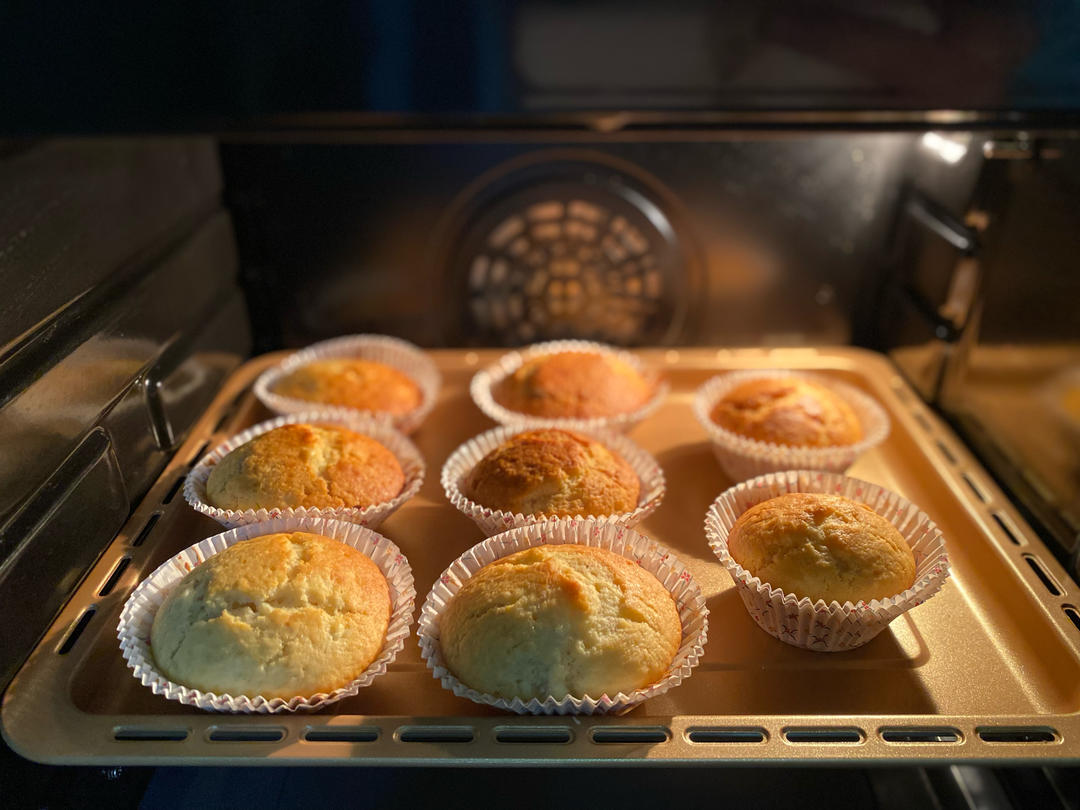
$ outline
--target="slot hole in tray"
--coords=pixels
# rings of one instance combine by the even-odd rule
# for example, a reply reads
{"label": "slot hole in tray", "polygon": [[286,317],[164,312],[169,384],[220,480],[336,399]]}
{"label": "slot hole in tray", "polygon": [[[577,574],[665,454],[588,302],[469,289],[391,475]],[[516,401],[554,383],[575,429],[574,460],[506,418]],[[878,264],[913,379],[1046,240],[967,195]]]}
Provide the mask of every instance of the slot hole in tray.
{"label": "slot hole in tray", "polygon": [[1023,544],[1004,516],[999,513],[995,512],[991,514],[995,521],[1012,543],[1018,546]]}
{"label": "slot hole in tray", "polygon": [[981,503],[988,503],[988,498],[977,483],[973,480],[967,472],[962,474],[963,479],[971,491],[972,491]]}
{"label": "slot hole in tray", "polygon": [[77,620],[73,624],[71,629],[64,638],[57,650],[57,655],[66,655],[72,650],[86,629],[96,612],[96,606],[90,606],[84,610]]}
{"label": "slot hole in tray", "polygon": [[1052,596],[1058,597],[1063,594],[1063,590],[1043,567],[1040,561],[1035,556],[1028,554],[1024,554],[1023,557]]}
{"label": "slot hole in tray", "polygon": [[475,736],[474,728],[467,726],[404,726],[397,729],[396,736],[400,742],[413,743],[468,743],[473,741]]}
{"label": "slot hole in tray", "polygon": [[733,728],[711,727],[700,727],[687,730],[687,738],[694,743],[762,743],[767,741],[768,735],[764,729],[758,728]]}
{"label": "slot hole in tray", "polygon": [[597,727],[592,730],[591,735],[592,742],[597,744],[642,743],[664,743],[669,739],[670,733],[668,729],[663,727],[628,727],[612,726],[610,727]]}
{"label": "slot hole in tray", "polygon": [[107,596],[115,587],[117,583],[130,564],[131,558],[125,556],[118,561],[107,579],[98,592],[99,597]]}
{"label": "slot hole in tray", "polygon": [[864,734],[860,729],[835,727],[836,728],[795,728],[785,729],[783,733],[787,742],[796,744],[815,743],[846,744],[858,744],[864,741]]}
{"label": "slot hole in tray", "polygon": [[939,449],[949,463],[954,465],[957,463],[956,458],[952,452],[942,441],[938,440],[936,444]]}
{"label": "slot hole in tray", "polygon": [[146,742],[178,742],[186,740],[189,735],[188,729],[164,729],[137,727],[119,727],[114,730],[114,740],[119,741]]}
{"label": "slot hole in tray", "polygon": [[559,726],[505,726],[495,729],[495,741],[499,743],[527,743],[564,744],[572,741],[573,735],[569,727]]}
{"label": "slot hole in tray", "polygon": [[175,497],[182,486],[185,479],[185,474],[179,474],[177,478],[164,497],[162,501],[162,505],[168,505]]}
{"label": "slot hole in tray", "polygon": [[373,742],[378,739],[380,732],[379,727],[369,726],[326,726],[322,727],[309,727],[303,735],[304,740],[310,742],[344,742],[348,743]]}
{"label": "slot hole in tray", "polygon": [[1063,609],[1066,615],[1071,621],[1078,631],[1080,631],[1080,611],[1075,607],[1071,605],[1065,605]]}
{"label": "slot hole in tray", "polygon": [[162,512],[155,512],[150,517],[142,529],[132,542],[132,546],[136,547],[140,546],[144,543],[151,533],[161,517]]}
{"label": "slot hole in tray", "polygon": [[278,742],[285,738],[286,730],[280,727],[211,727],[207,736],[211,742]]}
{"label": "slot hole in tray", "polygon": [[958,729],[947,727],[894,727],[881,729],[880,733],[883,740],[890,743],[958,743],[962,741],[962,736]]}
{"label": "slot hole in tray", "polygon": [[993,743],[1047,743],[1056,741],[1059,737],[1054,729],[1047,727],[979,727],[975,731],[984,742]]}

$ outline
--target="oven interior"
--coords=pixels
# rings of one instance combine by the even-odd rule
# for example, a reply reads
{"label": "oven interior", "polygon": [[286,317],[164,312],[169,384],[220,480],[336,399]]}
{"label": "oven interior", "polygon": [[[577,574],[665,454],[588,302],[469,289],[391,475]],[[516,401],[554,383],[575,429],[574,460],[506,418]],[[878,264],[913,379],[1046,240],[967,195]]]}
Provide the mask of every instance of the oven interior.
{"label": "oven interior", "polygon": [[[1080,139],[1072,10],[1054,7],[1030,18],[1009,4],[894,3],[876,12],[847,3],[799,4],[768,18],[757,3],[690,4],[660,12],[646,4],[575,11],[563,3],[535,2],[420,15],[379,3],[334,6],[335,28],[301,15],[252,35],[245,15],[218,9],[201,39],[187,14],[165,10],[156,22],[137,10],[107,25],[74,14],[49,32],[56,49],[41,49],[46,11],[13,16],[2,35],[21,81],[0,84],[0,100],[11,115],[0,144],[0,583],[0,687],[7,684],[170,463],[233,372],[249,357],[349,333],[392,333],[426,348],[490,349],[567,336],[660,349],[858,347],[881,353],[958,437],[1073,580],[1056,584],[1074,594],[1080,567]],[[940,806],[1079,805],[1075,769],[990,770],[956,766],[829,773],[851,801],[901,807],[916,794]],[[126,781],[110,771],[36,768],[4,747],[2,759],[35,784],[124,795]],[[754,795],[769,779],[754,770],[687,778],[688,796],[722,783],[731,795]],[[156,798],[182,795],[193,773],[161,770]],[[791,771],[792,793],[818,791],[821,779]],[[80,35],[86,27],[106,34],[105,43]],[[197,779],[226,791],[209,770]],[[255,784],[285,784],[282,772]]]}
{"label": "oven interior", "polygon": [[11,292],[0,304],[5,343],[2,362],[3,519],[0,600],[12,620],[1,625],[7,681],[171,459],[231,373],[249,356],[349,333],[392,333],[426,347],[502,348],[552,338],[583,338],[636,347],[862,347],[883,353],[925,402],[952,426],[1074,578],[1080,495],[1077,423],[1067,404],[1080,364],[1077,192],[1080,188],[1080,142],[1067,133],[920,130],[907,132],[636,132],[559,138],[335,133],[173,138],[67,138],[9,142],[3,156],[3,276]]}
{"label": "oven interior", "polygon": [[[234,366],[247,356],[349,333],[392,333],[426,347],[514,346],[537,340],[576,337],[632,346],[860,346],[886,353],[925,400],[950,421],[1075,575],[1080,488],[1075,415],[1079,278],[1074,263],[1080,244],[1075,196],[1080,185],[1080,143],[1062,136],[1034,137],[1003,157],[1000,133],[739,134],[519,142],[422,139],[422,143],[351,142],[347,136],[304,139],[65,139],[9,144],[3,158],[3,274],[9,294],[2,299],[4,404],[0,419],[5,609],[22,619],[3,626],[5,648],[27,650],[158,474]],[[30,606],[19,595],[28,587],[49,592]],[[65,553],[30,553],[39,544]]]}

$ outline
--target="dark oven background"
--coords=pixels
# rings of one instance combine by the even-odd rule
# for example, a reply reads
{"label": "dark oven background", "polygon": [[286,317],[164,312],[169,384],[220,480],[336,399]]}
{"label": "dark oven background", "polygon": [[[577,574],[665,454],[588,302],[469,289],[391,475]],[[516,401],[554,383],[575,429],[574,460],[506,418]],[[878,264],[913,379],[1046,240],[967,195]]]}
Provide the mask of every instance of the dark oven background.
{"label": "dark oven background", "polygon": [[[232,143],[221,148],[227,202],[236,222],[245,288],[253,305],[253,322],[261,345],[297,345],[344,332],[389,331],[425,345],[514,344],[554,337],[590,337],[624,344],[759,344],[841,343],[869,339],[868,320],[859,311],[874,307],[902,196],[913,182],[962,218],[983,162],[976,143],[962,149],[966,157],[949,165],[923,146],[917,134],[757,136],[650,140],[648,136],[572,141],[489,137],[478,142],[350,143],[346,136],[329,143]],[[929,272],[949,275],[947,254]]]}

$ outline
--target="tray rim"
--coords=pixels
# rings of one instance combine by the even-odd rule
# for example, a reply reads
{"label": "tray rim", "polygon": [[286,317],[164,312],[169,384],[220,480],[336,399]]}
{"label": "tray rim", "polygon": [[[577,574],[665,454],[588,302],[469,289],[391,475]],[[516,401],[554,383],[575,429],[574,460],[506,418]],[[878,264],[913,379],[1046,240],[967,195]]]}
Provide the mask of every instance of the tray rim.
{"label": "tray rim", "polygon": [[[688,715],[636,717],[511,717],[301,714],[292,716],[182,715],[109,715],[84,713],[69,700],[50,699],[57,692],[69,697],[68,683],[94,645],[85,644],[63,659],[51,653],[91,604],[106,615],[145,575],[153,543],[133,549],[128,542],[161,507],[162,498],[186,472],[189,457],[217,433],[232,435],[237,410],[260,372],[289,352],[279,352],[250,359],[234,371],[123,528],[98,560],[4,693],[0,713],[0,731],[8,745],[25,758],[48,764],[411,765],[648,765],[923,764],[960,763],[985,764],[1080,763],[1080,712],[979,717],[972,715]],[[874,383],[865,366],[890,383],[874,395],[891,399],[890,417],[904,420],[911,433],[929,432],[932,444],[942,441],[957,463],[935,463],[954,496],[977,522],[987,540],[1034,597],[1072,655],[1080,659],[1080,641],[1062,607],[1077,606],[1077,586],[947,424],[922,402],[884,355],[857,348],[725,349],[695,347],[675,349],[642,349],[637,352],[649,365],[724,370],[767,365],[779,368],[828,369],[859,374]],[[570,742],[500,742],[495,739],[502,729],[536,727],[570,729]],[[373,741],[318,742],[302,739],[309,729],[341,726],[379,729]],[[897,728],[952,729],[959,733],[957,742],[888,742],[882,732]],[[441,349],[427,352],[439,366],[453,359],[480,370],[500,355],[502,350]],[[688,739],[692,729],[761,729],[764,742],[695,742]],[[841,728],[858,729],[859,742],[788,741],[785,731]],[[283,737],[270,742],[208,740],[215,729],[281,728]],[[664,742],[592,742],[594,728],[645,728]],[[979,735],[989,730],[1053,729],[1050,742],[990,742]],[[406,741],[412,731],[434,728],[472,728],[472,742]],[[183,741],[116,740],[116,729],[185,730]],[[107,597],[95,598],[97,589],[124,555],[132,557],[125,579],[131,587],[116,587]],[[1039,590],[1043,584],[1023,558],[1031,553],[1062,588],[1055,604]],[[1007,516],[1011,528],[1025,543],[1013,546],[993,519],[990,508]],[[973,477],[986,500],[979,500],[963,474]]]}

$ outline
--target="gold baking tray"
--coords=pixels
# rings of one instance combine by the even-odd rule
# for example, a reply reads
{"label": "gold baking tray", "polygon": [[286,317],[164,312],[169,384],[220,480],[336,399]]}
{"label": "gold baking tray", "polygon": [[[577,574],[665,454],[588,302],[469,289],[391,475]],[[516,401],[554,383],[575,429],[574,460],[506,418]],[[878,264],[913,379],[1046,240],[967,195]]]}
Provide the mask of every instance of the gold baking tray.
{"label": "gold baking tray", "polygon": [[[355,696],[318,713],[262,716],[210,714],[157,697],[132,678],[120,655],[115,630],[121,605],[138,582],[168,556],[222,529],[189,508],[177,491],[185,473],[207,448],[268,415],[250,394],[251,382],[281,355],[253,359],[236,372],[8,688],[0,717],[8,744],[29,759],[52,763],[170,764],[464,764],[974,762],[1080,761],[1080,621],[1077,588],[974,459],[879,355],[855,349],[723,350],[641,350],[643,361],[664,372],[673,389],[662,408],[629,434],[658,458],[668,478],[668,498],[639,529],[675,549],[709,598],[710,632],[703,661],[686,683],[620,717],[517,717],[474,704],[443,690],[423,663],[413,636],[386,675]],[[864,389],[884,405],[893,420],[889,440],[860,459],[849,473],[896,490],[920,506],[940,525],[947,539],[954,573],[938,596],[895,621],[868,645],[846,653],[815,653],[784,645],[756,627],[704,540],[703,521],[707,505],[729,485],[690,410],[694,389],[713,374],[730,369],[765,367],[819,369]],[[466,389],[473,372],[498,358],[500,351],[432,351],[445,380],[440,402],[414,437],[429,471],[421,493],[385,522],[381,530],[404,549],[417,576],[418,604],[443,568],[483,535],[445,501],[439,482],[440,467],[455,446],[492,425],[471,402]]]}

